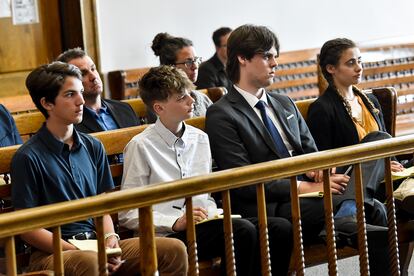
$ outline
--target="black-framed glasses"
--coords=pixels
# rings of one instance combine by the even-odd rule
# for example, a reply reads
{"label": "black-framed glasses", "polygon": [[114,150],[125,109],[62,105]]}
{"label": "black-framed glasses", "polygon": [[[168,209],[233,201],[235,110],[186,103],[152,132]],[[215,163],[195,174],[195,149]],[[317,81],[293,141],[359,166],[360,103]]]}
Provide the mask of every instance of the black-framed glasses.
{"label": "black-framed glasses", "polygon": [[196,57],[193,59],[187,59],[187,60],[183,62],[175,63],[175,65],[179,65],[183,64],[186,68],[190,69],[191,68],[195,65],[200,65],[202,61],[202,58],[200,57]]}

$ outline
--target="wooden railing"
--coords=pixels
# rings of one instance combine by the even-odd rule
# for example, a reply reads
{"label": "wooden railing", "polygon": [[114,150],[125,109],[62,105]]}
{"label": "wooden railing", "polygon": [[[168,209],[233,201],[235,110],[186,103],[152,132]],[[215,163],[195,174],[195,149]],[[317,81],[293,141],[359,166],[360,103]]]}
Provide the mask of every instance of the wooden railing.
{"label": "wooden railing", "polygon": [[[371,160],[385,158],[386,175],[385,180],[387,199],[390,257],[390,270],[393,275],[399,275],[399,269],[394,202],[390,170],[390,156],[414,152],[414,136],[410,135],[333,150],[315,153],[228,170],[191,178],[106,194],[78,200],[22,210],[0,215],[0,238],[5,240],[8,275],[16,275],[14,236],[40,228],[51,228],[54,236],[54,269],[56,275],[63,275],[62,253],[60,243],[60,225],[93,217],[96,221],[99,249],[98,260],[102,273],[106,275],[106,256],[104,250],[104,240],[102,231],[103,215],[139,207],[141,234],[140,244],[145,253],[141,256],[146,268],[140,273],[153,276],[157,269],[151,206],[158,203],[186,197],[188,220],[194,222],[190,208],[191,197],[198,194],[222,191],[225,201],[223,208],[225,216],[224,225],[231,226],[229,189],[255,184],[257,188],[260,232],[260,241],[263,275],[269,275],[267,239],[267,226],[265,210],[264,184],[268,181],[281,178],[291,178],[292,217],[294,229],[294,243],[295,269],[298,275],[304,275],[304,254],[301,240],[300,211],[298,194],[295,176],[310,171],[320,169],[324,170],[324,181],[327,239],[327,250],[329,275],[337,275],[337,263],[332,208],[332,201],[329,184],[329,168],[339,166],[354,164],[356,169],[356,199],[358,210],[358,242],[361,275],[368,275],[368,255],[366,242],[360,163]],[[190,247],[190,275],[197,275],[195,238],[194,227],[189,227],[189,236],[194,242],[194,246]],[[226,229],[226,250],[232,250],[231,241],[231,228]],[[233,268],[228,265],[228,275],[233,275]],[[230,259],[234,254],[225,254]]]}

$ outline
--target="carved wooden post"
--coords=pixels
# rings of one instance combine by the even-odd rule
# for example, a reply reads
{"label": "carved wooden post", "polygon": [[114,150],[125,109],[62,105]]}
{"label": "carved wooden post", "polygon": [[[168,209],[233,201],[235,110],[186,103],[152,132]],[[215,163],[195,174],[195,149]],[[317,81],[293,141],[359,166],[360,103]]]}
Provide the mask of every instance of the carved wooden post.
{"label": "carved wooden post", "polygon": [[193,211],[192,198],[190,198],[192,197],[186,198],[186,209],[187,231],[187,243],[189,263],[189,268],[188,275],[195,276],[199,275],[198,263],[197,250],[196,237],[194,220],[193,215]]}
{"label": "carved wooden post", "polygon": [[293,234],[293,238],[294,246],[293,253],[296,261],[295,265],[296,271],[296,275],[300,276],[304,276],[305,272],[304,255],[303,242],[302,235],[301,222],[300,205],[299,201],[296,175],[291,178],[290,193],[291,191],[291,208],[292,216]]}
{"label": "carved wooden post", "polygon": [[355,175],[355,191],[357,211],[357,217],[358,239],[359,260],[360,264],[360,275],[369,275],[369,266],[367,245],[366,232],[365,218],[364,207],[364,195],[362,179],[361,164],[359,163],[354,165]]}
{"label": "carved wooden post", "polygon": [[329,276],[338,275],[337,266],[337,257],[336,244],[334,224],[333,215],[332,196],[330,186],[330,169],[323,170],[324,192],[324,198],[325,218],[326,240],[327,246],[328,264]]}
{"label": "carved wooden post", "polygon": [[222,192],[222,205],[224,213],[224,220],[223,224],[224,230],[225,252],[226,260],[226,275],[235,275],[235,271],[236,267],[234,256],[234,251],[233,232],[231,214],[230,194],[229,190],[227,190]]}
{"label": "carved wooden post", "polygon": [[145,252],[145,254],[141,254],[141,275],[146,276],[151,276],[158,275],[157,266],[157,259],[155,241],[155,237],[153,221],[152,206],[145,207],[139,208],[139,227],[146,230],[140,232],[140,244],[141,252]]}
{"label": "carved wooden post", "polygon": [[386,202],[388,226],[388,242],[389,246],[390,266],[390,273],[393,275],[400,275],[399,253],[398,244],[397,228],[396,224],[395,203],[393,195],[393,185],[391,175],[391,168],[390,161],[391,161],[389,157],[384,159],[385,164],[385,175],[386,197]]}
{"label": "carved wooden post", "polygon": [[61,236],[61,231],[60,226],[59,226],[52,228],[53,236],[53,250],[54,254],[53,258],[54,264],[54,275],[59,276],[64,275],[64,270],[62,253]]}
{"label": "carved wooden post", "polygon": [[95,223],[97,235],[98,251],[98,259],[99,271],[99,275],[106,276],[108,275],[107,263],[106,248],[105,244],[104,235],[103,217],[102,216],[100,217],[96,217],[95,219]]}
{"label": "carved wooden post", "polygon": [[17,271],[16,256],[15,245],[14,236],[10,236],[5,238],[5,249],[7,264],[7,276],[15,276],[17,275]]}
{"label": "carved wooden post", "polygon": [[261,255],[261,261],[262,275],[267,276],[271,275],[270,258],[268,237],[267,216],[266,203],[265,199],[264,182],[256,185],[257,200],[258,210],[259,232],[259,239]]}

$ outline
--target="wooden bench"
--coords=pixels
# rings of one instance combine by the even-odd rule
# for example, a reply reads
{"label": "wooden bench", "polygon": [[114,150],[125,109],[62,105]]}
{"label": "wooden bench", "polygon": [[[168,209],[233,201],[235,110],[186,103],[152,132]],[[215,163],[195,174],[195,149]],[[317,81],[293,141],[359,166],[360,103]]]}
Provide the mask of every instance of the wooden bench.
{"label": "wooden bench", "polygon": [[[278,61],[279,65],[276,73],[275,82],[268,89],[271,91],[277,91],[280,93],[287,94],[293,99],[298,100],[317,97],[319,95],[318,84],[318,78],[316,64],[316,56],[320,49],[307,49],[305,50],[293,51],[281,53]],[[138,97],[138,81],[150,68],[142,68],[123,70],[112,71],[108,73],[108,81],[111,94],[111,98],[119,100]]]}
{"label": "wooden bench", "polygon": [[140,68],[124,70],[120,70],[108,72],[108,83],[111,94],[111,98],[116,100],[120,100],[132,98],[135,98],[139,96],[138,86],[138,82],[145,73],[149,71],[150,67],[143,67],[145,68]]}
{"label": "wooden bench", "polygon": [[316,58],[319,51],[318,47],[313,49],[309,49],[285,52],[281,52],[279,58],[277,59],[278,65],[274,79],[274,83],[267,88],[271,92],[276,92],[282,94],[286,94],[294,100],[301,100],[315,98],[319,96],[317,62]]}
{"label": "wooden bench", "polygon": [[[27,112],[13,115],[16,125],[17,129],[23,140],[23,141],[27,141],[42,125],[45,119],[40,110],[35,112]],[[147,109],[141,98],[135,98],[131,99],[123,100],[123,101],[131,105],[131,106],[137,115],[140,119],[145,119],[147,115]],[[197,90],[207,95],[214,102],[221,98],[226,92],[225,88],[218,87],[214,88]]]}
{"label": "wooden bench", "polygon": [[[101,140],[108,155],[110,155],[122,153],[124,146],[137,134],[143,131],[147,125],[142,126],[127,128],[106,132],[101,132],[93,134],[96,137]],[[400,223],[399,228],[399,236],[401,253],[406,252],[406,254],[401,256],[401,260],[402,268],[407,268],[412,254],[412,240],[414,229],[411,222],[406,223]],[[311,266],[326,262],[326,249],[324,245],[312,245],[305,248],[306,266]],[[393,110],[392,106],[396,103],[395,99],[396,95],[394,89],[374,89],[373,92],[379,99],[382,104],[388,101],[388,108],[384,108],[384,112],[388,111],[390,112],[383,115],[386,117],[393,116]],[[0,151],[0,173],[4,172],[8,172],[12,154],[19,146],[14,146]],[[201,262],[200,266],[207,275],[214,275],[217,271],[216,266],[211,262]],[[306,119],[308,107],[314,100],[305,100],[296,102],[300,111]],[[348,257],[357,254],[356,250],[347,247],[342,249],[338,249],[338,258]],[[204,118],[200,117],[188,120],[187,123],[204,130]],[[114,177],[121,176],[123,165],[119,164],[111,164],[111,172]],[[5,196],[10,195],[10,184],[0,189],[0,198],[5,198]],[[386,126],[392,134],[394,128],[392,125],[396,121],[391,119],[386,122]],[[409,245],[411,245],[411,251],[409,251]],[[405,244],[408,248],[404,249]]]}
{"label": "wooden bench", "polygon": [[366,50],[362,54],[374,56],[370,60],[364,63],[364,68],[363,80],[359,87],[364,88],[372,88],[386,86],[394,87],[398,91],[398,96],[396,126],[396,135],[404,135],[414,133],[414,44],[406,44],[387,47],[379,49],[375,48]]}
{"label": "wooden bench", "polygon": [[29,94],[25,94],[27,95],[21,95],[5,97],[0,97],[0,104],[3,104],[8,110],[11,114],[15,114],[31,112],[38,111],[31,98]]}

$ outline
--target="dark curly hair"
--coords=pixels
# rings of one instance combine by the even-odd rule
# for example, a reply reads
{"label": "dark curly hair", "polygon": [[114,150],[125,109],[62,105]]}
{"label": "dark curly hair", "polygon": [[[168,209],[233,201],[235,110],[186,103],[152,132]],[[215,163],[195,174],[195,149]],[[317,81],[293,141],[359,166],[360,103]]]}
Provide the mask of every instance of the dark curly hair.
{"label": "dark curly hair", "polygon": [[326,67],[329,65],[337,66],[342,54],[342,53],[348,49],[357,47],[353,41],[346,38],[336,38],[325,42],[320,51],[319,58],[319,65],[323,75],[329,84],[333,86],[333,79],[331,74],[327,71]]}
{"label": "dark curly hair", "polygon": [[158,33],[154,38],[152,42],[152,46],[151,47],[155,55],[159,57],[160,65],[175,65],[177,52],[183,48],[189,46],[193,46],[192,41],[188,39],[180,37],[174,37],[166,33]]}

